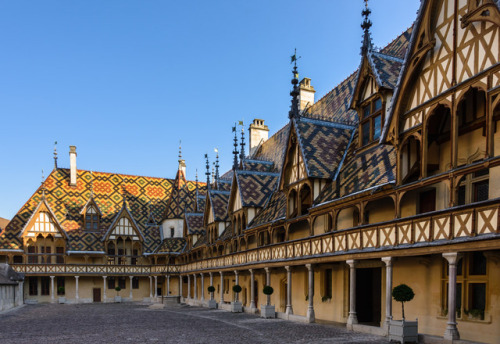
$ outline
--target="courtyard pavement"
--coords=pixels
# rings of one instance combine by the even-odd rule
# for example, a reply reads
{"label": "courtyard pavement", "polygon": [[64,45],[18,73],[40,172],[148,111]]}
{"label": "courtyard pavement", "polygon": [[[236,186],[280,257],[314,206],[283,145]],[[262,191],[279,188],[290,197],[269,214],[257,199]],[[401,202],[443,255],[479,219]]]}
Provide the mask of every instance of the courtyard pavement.
{"label": "courtyard pavement", "polygon": [[1,344],[70,343],[107,343],[214,343],[218,344],[233,343],[241,344],[250,343],[389,343],[385,338],[376,336],[351,332],[342,327],[328,325],[296,323],[279,319],[263,319],[256,316],[242,313],[236,314],[220,310],[211,310],[204,308],[181,306],[156,309],[145,304],[129,303],[113,304],[81,304],[71,305],[45,304],[29,305],[0,315],[0,340]]}

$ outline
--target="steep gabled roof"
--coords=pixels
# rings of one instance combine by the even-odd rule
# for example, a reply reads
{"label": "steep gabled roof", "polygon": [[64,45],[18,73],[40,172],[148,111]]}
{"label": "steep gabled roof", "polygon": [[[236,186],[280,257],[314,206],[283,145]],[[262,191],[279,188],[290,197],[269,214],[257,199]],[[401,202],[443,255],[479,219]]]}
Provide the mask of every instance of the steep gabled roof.
{"label": "steep gabled roof", "polygon": [[276,188],[279,175],[278,173],[240,170],[236,172],[236,176],[237,188],[240,194],[243,207],[263,207],[266,203],[271,194]]}
{"label": "steep gabled roof", "polygon": [[260,160],[264,161],[273,162],[276,169],[281,170],[283,164],[286,146],[288,141],[288,137],[290,128],[290,123],[287,124],[263,143],[259,147],[255,152],[250,158],[253,160]]}
{"label": "steep gabled roof", "polygon": [[129,211],[126,200],[124,199],[122,204],[122,208],[121,209],[115,217],[113,221],[104,235],[103,235],[101,240],[107,240],[118,223],[119,220],[125,217],[129,220],[130,224],[135,231],[137,235],[141,240],[142,241],[144,241],[144,237],[141,230],[135,220],[131,212]]}
{"label": "steep gabled roof", "polygon": [[273,162],[271,161],[260,160],[252,159],[244,159],[242,163],[243,167],[244,170],[248,170],[260,172],[274,172],[275,170],[275,166]]}
{"label": "steep gabled roof", "polygon": [[[196,185],[188,183],[186,179],[183,171],[179,169],[176,175],[163,219],[182,219],[184,212],[194,212],[195,210]],[[198,189],[203,186],[198,185]]]}
{"label": "steep gabled roof", "polygon": [[275,222],[279,220],[284,220],[286,216],[286,196],[282,191],[274,192],[266,205],[262,211],[258,213],[254,219],[250,222],[247,228],[248,229],[254,228],[263,225]]}
{"label": "steep gabled roof", "polygon": [[205,211],[206,219],[208,219],[210,208],[213,213],[214,222],[225,222],[230,220],[227,213],[227,209],[230,193],[229,191],[225,191],[213,190],[210,189],[208,192],[208,200],[209,204]]}
{"label": "steep gabled roof", "polygon": [[326,179],[334,177],[341,162],[350,140],[355,127],[343,124],[307,118],[298,118],[294,124],[299,140],[300,146],[308,177],[313,178],[322,178]]}
{"label": "steep gabled roof", "polygon": [[190,235],[196,234],[197,235],[203,234],[205,231],[203,224],[203,213],[186,213],[185,216],[185,220],[188,232],[187,234]]}
{"label": "steep gabled roof", "polygon": [[179,254],[183,252],[186,247],[187,243],[186,239],[184,238],[168,238],[163,240],[160,246],[156,249],[154,253],[155,255],[168,254]]}

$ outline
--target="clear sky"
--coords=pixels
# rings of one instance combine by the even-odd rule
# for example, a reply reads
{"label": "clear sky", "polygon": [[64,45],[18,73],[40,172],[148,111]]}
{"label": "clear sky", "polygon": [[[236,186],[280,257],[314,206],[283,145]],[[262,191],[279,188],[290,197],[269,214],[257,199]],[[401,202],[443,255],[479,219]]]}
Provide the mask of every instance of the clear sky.
{"label": "clear sky", "polygon": [[[203,176],[205,152],[213,159],[215,146],[220,150],[222,171],[231,168],[232,128],[235,121],[244,120],[246,130],[253,118],[264,118],[272,134],[286,124],[290,101],[291,75],[290,56],[297,47],[300,77],[311,77],[317,100],[333,88],[356,69],[360,61],[362,0],[328,0],[302,1],[296,0],[158,1],[96,0],[50,1],[0,0],[0,165],[0,217],[11,218],[41,183],[41,169],[47,175],[53,168],[52,150],[54,141],[58,141],[59,167],[69,167],[69,145],[77,145],[77,165],[79,169],[173,178],[177,169],[178,144],[181,139],[188,177],[194,180],[196,167]],[[373,42],[377,46],[384,46],[410,26],[416,18],[420,0],[370,0]]]}

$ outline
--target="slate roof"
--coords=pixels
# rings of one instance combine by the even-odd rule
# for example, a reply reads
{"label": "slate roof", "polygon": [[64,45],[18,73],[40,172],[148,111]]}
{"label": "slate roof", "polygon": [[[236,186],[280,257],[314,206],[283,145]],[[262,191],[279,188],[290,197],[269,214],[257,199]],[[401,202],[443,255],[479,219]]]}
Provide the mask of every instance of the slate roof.
{"label": "slate roof", "polygon": [[314,178],[325,178],[323,179],[333,178],[338,168],[351,137],[355,127],[336,123],[306,118],[299,118],[295,123],[302,153],[306,167],[308,176]]}
{"label": "slate roof", "polygon": [[[153,252],[160,243],[160,235],[158,227],[147,226],[150,211],[157,218],[161,218],[165,212],[174,181],[170,179],[128,175],[115,173],[93,172],[82,170],[77,170],[77,183],[76,187],[69,186],[69,169],[59,168],[53,170],[45,181],[45,195],[46,201],[62,228],[68,234],[68,251],[103,251],[101,239],[121,209],[125,196],[131,214],[144,236],[144,253]],[[30,218],[42,199],[42,190],[40,186],[36,191],[17,213],[0,235],[0,249],[21,249],[21,242],[18,236],[22,229]],[[80,213],[82,208],[88,201],[91,194],[91,185],[93,192],[93,197],[102,214],[99,231],[91,233],[83,230],[83,217]],[[195,183],[188,181],[186,185],[187,190],[195,190]]]}
{"label": "slate roof", "polygon": [[195,244],[193,245],[193,249],[196,248],[200,247],[207,244],[207,239],[206,235],[200,235],[197,240]]}
{"label": "slate roof", "polygon": [[376,52],[371,52],[370,57],[372,62],[379,81],[380,81],[381,85],[391,89],[394,89],[396,86],[403,62],[403,60],[386,55],[381,54]]}
{"label": "slate roof", "polygon": [[199,212],[203,212],[205,208],[206,202],[206,196],[200,195],[198,195],[197,198],[197,204],[196,211]]}
{"label": "slate roof", "polygon": [[243,207],[263,207],[266,203],[271,194],[276,188],[279,177],[279,173],[252,171],[238,170],[236,173],[236,179]]}
{"label": "slate roof", "polygon": [[276,171],[274,163],[271,161],[260,160],[252,159],[244,159],[242,164],[244,170],[258,171],[261,172],[272,172]]}
{"label": "slate roof", "polygon": [[188,231],[188,234],[195,234],[199,235],[204,233],[205,230],[203,226],[203,213],[186,213],[185,216],[186,223]]}
{"label": "slate roof", "polygon": [[228,225],[218,238],[217,241],[224,241],[231,238],[233,233],[232,224]]}
{"label": "slate roof", "polygon": [[413,28],[413,24],[405,31],[386,46],[380,50],[380,53],[396,57],[400,59],[404,59],[406,52],[408,48]]}
{"label": "slate roof", "polygon": [[[183,172],[179,169],[173,184],[171,193],[163,219],[178,219],[183,218],[183,214],[186,212],[194,212],[196,206],[195,202],[196,194],[196,184],[187,182]],[[198,192],[204,192],[205,184],[198,183]]]}
{"label": "slate roof", "polygon": [[276,191],[278,192],[273,193],[267,204],[263,210],[258,213],[248,226],[247,229],[249,229],[274,222],[281,219],[285,219],[286,215],[286,197],[284,193],[280,191]]}
{"label": "slate roof", "polygon": [[217,190],[222,191],[229,191],[231,190],[231,186],[232,180],[228,180],[220,178],[217,181]]}
{"label": "slate roof", "polygon": [[230,192],[229,191],[209,190],[208,194],[210,199],[210,203],[212,207],[213,211],[214,219],[215,222],[221,222],[230,221],[227,213],[227,209]]}
{"label": "slate roof", "polygon": [[168,238],[163,240],[161,244],[154,253],[157,254],[167,254],[176,253],[178,254],[183,252],[186,247],[187,242],[185,238]]}
{"label": "slate roof", "polygon": [[273,162],[275,167],[279,170],[282,166],[284,159],[286,146],[287,144],[290,127],[290,122],[273,135],[269,139],[259,146],[259,147],[255,152],[251,159],[256,160],[261,160],[266,161]]}

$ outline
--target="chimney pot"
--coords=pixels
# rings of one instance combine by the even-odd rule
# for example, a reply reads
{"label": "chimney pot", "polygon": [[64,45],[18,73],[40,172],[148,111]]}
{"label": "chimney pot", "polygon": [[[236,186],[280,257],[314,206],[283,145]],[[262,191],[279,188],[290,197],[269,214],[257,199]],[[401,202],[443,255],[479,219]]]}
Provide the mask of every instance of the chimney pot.
{"label": "chimney pot", "polygon": [[257,148],[264,142],[268,139],[269,131],[268,127],[263,123],[266,122],[262,119],[254,119],[252,124],[250,124],[249,129],[249,136],[250,156],[253,156]]}
{"label": "chimney pot", "polygon": [[299,86],[299,110],[303,111],[307,106],[312,106],[314,103],[314,97],[315,91],[313,86],[311,86],[311,79],[309,78],[304,78],[300,81]]}

